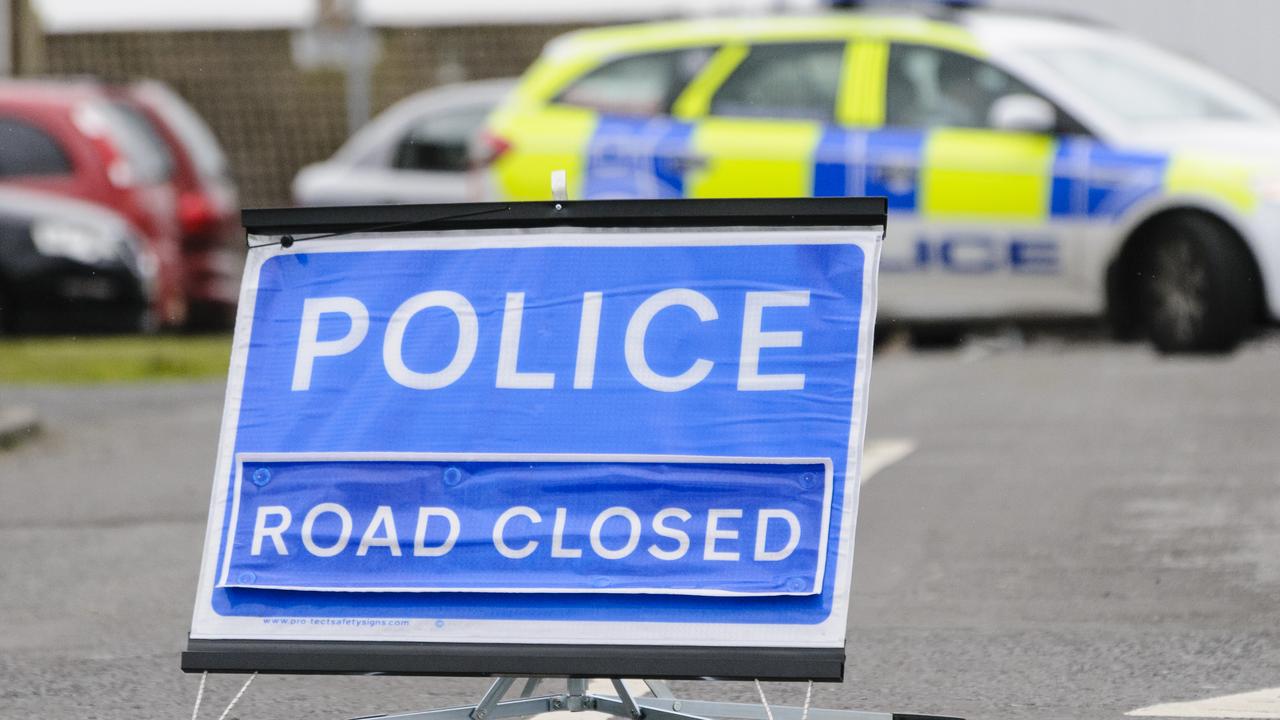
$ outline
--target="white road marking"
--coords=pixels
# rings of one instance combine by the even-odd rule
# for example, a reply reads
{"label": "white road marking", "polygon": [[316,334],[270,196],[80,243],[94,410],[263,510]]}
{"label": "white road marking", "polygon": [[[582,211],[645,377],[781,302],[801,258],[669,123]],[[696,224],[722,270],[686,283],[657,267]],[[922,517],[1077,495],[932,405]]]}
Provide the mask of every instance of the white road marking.
{"label": "white road marking", "polygon": [[1280,718],[1280,688],[1267,689],[1186,702],[1164,703],[1138,709],[1125,713],[1130,716],[1181,718],[1227,718],[1272,719]]}
{"label": "white road marking", "polygon": [[862,484],[866,484],[875,474],[910,455],[916,448],[916,444],[912,439],[898,438],[867,441],[864,446],[862,462]]}

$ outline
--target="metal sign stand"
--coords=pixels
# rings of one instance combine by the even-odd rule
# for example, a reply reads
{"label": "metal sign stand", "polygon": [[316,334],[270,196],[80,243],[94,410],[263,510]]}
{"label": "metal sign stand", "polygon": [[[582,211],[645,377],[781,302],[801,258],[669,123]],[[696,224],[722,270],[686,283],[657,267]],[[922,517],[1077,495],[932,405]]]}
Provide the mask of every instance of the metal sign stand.
{"label": "metal sign stand", "polygon": [[543,679],[527,678],[518,699],[503,701],[503,697],[520,678],[504,676],[496,679],[476,704],[391,715],[374,715],[354,720],[494,720],[558,711],[576,712],[597,711],[628,720],[707,720],[712,717],[733,720],[960,720],[943,716],[909,715],[894,713],[840,710],[677,699],[662,680],[644,680],[654,697],[634,697],[620,678],[609,678],[617,697],[590,693],[587,688],[589,679],[568,677],[566,693],[533,696]]}

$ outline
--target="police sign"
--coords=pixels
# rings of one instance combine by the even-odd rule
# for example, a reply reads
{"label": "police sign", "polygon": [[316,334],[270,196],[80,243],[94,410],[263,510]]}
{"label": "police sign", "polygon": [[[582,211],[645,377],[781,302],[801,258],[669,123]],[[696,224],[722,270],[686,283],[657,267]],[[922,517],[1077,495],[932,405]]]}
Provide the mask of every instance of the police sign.
{"label": "police sign", "polygon": [[884,203],[859,199],[581,203],[249,211],[250,254],[242,293],[187,669],[364,672],[581,674],[640,676],[838,677],[842,663]]}

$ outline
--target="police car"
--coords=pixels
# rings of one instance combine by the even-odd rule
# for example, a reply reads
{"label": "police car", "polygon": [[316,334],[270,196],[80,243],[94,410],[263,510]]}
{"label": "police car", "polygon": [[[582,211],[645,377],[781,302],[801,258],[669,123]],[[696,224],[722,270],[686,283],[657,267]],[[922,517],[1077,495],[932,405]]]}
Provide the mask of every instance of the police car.
{"label": "police car", "polygon": [[548,200],[551,172],[565,169],[571,199],[887,195],[891,216],[882,265],[880,316],[916,324],[971,323],[977,320],[1106,315],[1120,335],[1147,335],[1162,352],[1229,350],[1261,323],[1280,318],[1280,112],[1257,95],[1203,68],[1116,31],[1071,20],[973,9],[936,12],[834,12],[825,15],[683,21],[576,31],[553,41],[487,123],[487,182],[497,199]]}

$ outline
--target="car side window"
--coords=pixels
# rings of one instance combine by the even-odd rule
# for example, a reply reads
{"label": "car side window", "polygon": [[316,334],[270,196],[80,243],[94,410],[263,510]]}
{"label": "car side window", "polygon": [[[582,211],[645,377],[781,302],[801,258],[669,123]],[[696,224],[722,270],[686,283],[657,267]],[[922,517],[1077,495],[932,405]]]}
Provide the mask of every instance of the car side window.
{"label": "car side window", "polygon": [[419,118],[398,141],[391,159],[392,167],[404,170],[444,172],[460,172],[469,169],[472,144],[490,110],[488,104],[456,108]]}
{"label": "car side window", "polygon": [[0,177],[68,175],[72,173],[72,165],[61,145],[51,136],[39,128],[25,121],[14,118],[0,118]]}
{"label": "car side window", "polygon": [[992,105],[1000,98],[1012,94],[1038,95],[1025,84],[1002,70],[980,60],[957,52],[926,46],[894,44],[890,52],[887,71],[885,108],[885,123],[891,126],[922,127],[945,126],[975,128],[988,128]]}
{"label": "car side window", "polygon": [[845,47],[844,43],[790,43],[755,45],[711,99],[710,114],[719,116],[760,117],[830,121],[834,118],[836,100],[840,86]]}
{"label": "car side window", "polygon": [[701,47],[629,56],[610,61],[581,77],[558,95],[553,102],[587,108],[610,114],[641,116],[669,114],[676,99],[714,52],[714,48]]}

